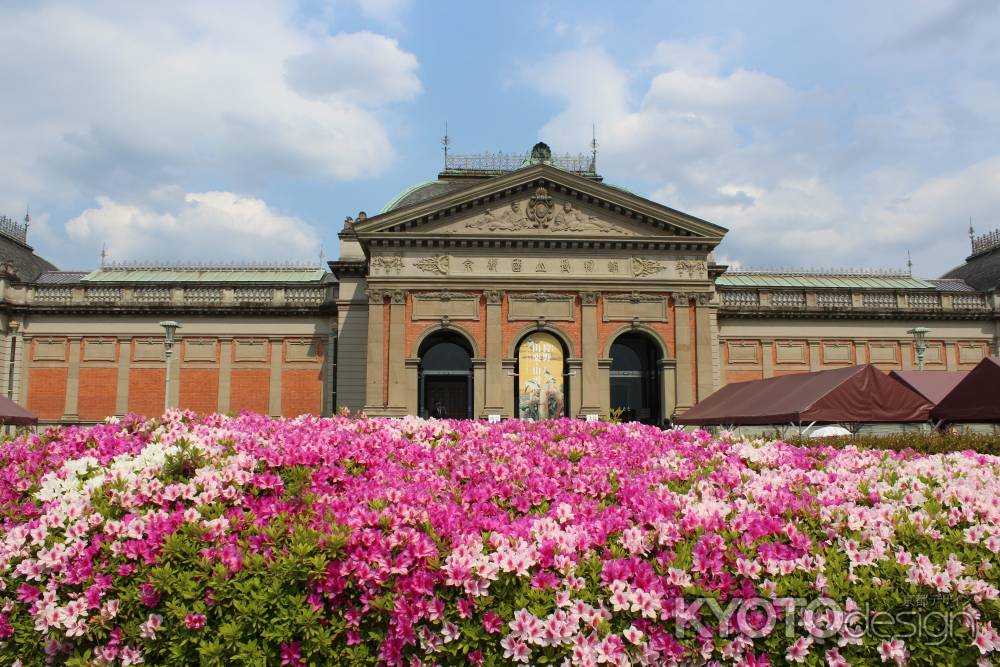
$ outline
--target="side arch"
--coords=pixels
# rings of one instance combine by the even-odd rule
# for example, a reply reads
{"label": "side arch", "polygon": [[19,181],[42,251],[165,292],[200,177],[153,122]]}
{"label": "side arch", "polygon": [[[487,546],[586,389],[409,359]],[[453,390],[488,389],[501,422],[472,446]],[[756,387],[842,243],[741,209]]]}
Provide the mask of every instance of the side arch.
{"label": "side arch", "polygon": [[475,337],[460,325],[450,324],[447,328],[439,325],[433,325],[426,328],[415,340],[411,352],[413,357],[420,357],[420,351],[427,339],[435,335],[439,335],[451,333],[459,335],[468,344],[474,358],[480,357],[480,349]]}
{"label": "side arch", "polygon": [[652,339],[659,349],[662,359],[669,360],[675,359],[669,347],[664,340],[661,334],[655,330],[647,326],[641,324],[637,326],[630,324],[625,324],[614,331],[606,340],[602,351],[604,360],[610,358],[611,348],[617,339],[621,336],[628,333],[641,333],[647,335]]}

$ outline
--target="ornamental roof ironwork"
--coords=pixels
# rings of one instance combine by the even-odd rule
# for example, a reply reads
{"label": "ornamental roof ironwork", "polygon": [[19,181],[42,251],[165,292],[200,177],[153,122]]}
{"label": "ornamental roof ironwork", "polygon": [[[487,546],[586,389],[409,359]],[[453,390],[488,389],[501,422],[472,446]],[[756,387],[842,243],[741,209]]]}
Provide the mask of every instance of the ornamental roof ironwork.
{"label": "ornamental roof ironwork", "polygon": [[795,288],[842,289],[847,288],[860,289],[935,289],[934,285],[927,281],[912,277],[906,271],[861,269],[848,271],[810,270],[742,270],[728,271],[717,279],[717,285],[724,288],[731,287]]}
{"label": "ornamental roof ironwork", "polygon": [[247,262],[232,263],[228,262],[194,263],[180,262],[109,262],[82,278],[82,282],[319,282],[327,275],[325,269],[317,267],[314,263],[304,262],[299,263]]}
{"label": "ornamental roof ironwork", "polygon": [[28,222],[22,222],[8,216],[0,215],[0,233],[14,240],[26,245],[27,241]]}
{"label": "ornamental roof ironwork", "polygon": [[973,256],[994,250],[1000,246],[1000,228],[977,236],[970,236],[972,254]]}

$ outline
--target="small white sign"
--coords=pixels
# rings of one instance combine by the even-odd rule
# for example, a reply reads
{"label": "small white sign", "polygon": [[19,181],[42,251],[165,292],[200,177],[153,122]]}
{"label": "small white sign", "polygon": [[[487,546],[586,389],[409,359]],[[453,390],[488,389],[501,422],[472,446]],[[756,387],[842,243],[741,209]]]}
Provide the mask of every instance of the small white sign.
{"label": "small white sign", "polygon": [[489,414],[488,417],[488,423],[499,423],[501,420],[501,415],[497,414]]}
{"label": "small white sign", "polygon": [[599,420],[599,414],[587,414],[586,417],[586,422],[598,422]]}

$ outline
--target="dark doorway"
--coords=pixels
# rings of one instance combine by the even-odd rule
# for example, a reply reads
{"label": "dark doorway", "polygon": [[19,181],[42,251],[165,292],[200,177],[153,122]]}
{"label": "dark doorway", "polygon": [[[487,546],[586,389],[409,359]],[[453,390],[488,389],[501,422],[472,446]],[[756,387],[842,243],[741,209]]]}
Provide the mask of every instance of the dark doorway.
{"label": "dark doorway", "polygon": [[622,410],[622,420],[658,425],[662,423],[661,404],[660,355],[659,346],[646,334],[636,332],[621,335],[613,344],[610,352],[612,361],[610,373],[610,407]]}
{"label": "dark doorway", "polygon": [[472,374],[471,353],[465,340],[457,334],[443,332],[430,337],[421,345],[420,356],[418,400],[421,416],[442,418],[463,419],[472,418]]}

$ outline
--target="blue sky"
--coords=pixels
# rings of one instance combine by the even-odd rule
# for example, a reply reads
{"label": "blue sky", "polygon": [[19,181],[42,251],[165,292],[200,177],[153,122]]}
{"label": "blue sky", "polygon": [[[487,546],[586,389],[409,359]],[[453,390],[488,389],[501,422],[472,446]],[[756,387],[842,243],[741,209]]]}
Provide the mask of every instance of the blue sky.
{"label": "blue sky", "polygon": [[812,3],[792,2],[587,3],[583,2],[423,3],[400,0],[277,1],[258,3],[7,2],[0,7],[0,83],[8,96],[0,111],[0,211],[17,215],[31,202],[33,246],[63,268],[92,268],[104,243],[112,260],[314,260],[337,257],[337,235],[345,215],[376,211],[400,189],[435,176],[441,164],[440,137],[447,120],[454,152],[524,151],[541,138],[559,152],[586,152],[594,123],[600,145],[598,167],[607,180],[730,228],[719,259],[742,266],[903,267],[910,249],[917,275],[935,277],[967,255],[969,217],[980,232],[1000,226],[1000,4],[995,0]]}

